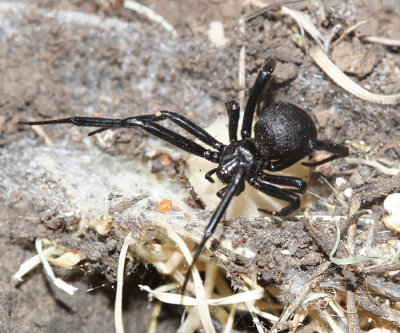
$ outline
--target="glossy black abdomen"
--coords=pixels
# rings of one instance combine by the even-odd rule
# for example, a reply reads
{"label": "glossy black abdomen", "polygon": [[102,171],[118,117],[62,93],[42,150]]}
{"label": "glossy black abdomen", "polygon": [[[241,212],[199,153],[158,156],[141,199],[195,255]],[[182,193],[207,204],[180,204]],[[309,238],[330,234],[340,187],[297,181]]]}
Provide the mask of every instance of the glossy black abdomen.
{"label": "glossy black abdomen", "polygon": [[315,125],[312,119],[306,111],[292,104],[286,103],[282,103],[266,107],[254,127],[256,141],[263,146],[263,153],[271,159],[278,159],[283,157],[287,157],[293,154],[301,158],[309,154],[313,148],[313,144],[317,137],[317,133]]}

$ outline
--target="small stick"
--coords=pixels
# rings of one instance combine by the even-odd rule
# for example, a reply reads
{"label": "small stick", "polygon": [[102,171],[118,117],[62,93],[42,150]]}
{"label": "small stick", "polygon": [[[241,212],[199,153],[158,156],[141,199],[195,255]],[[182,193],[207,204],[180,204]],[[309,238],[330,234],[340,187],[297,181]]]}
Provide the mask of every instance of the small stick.
{"label": "small stick", "polygon": [[297,297],[295,299],[283,312],[279,320],[275,323],[271,329],[270,333],[277,333],[279,325],[286,322],[295,310],[299,307],[315,286],[323,276],[324,273],[328,270],[332,262],[326,261],[320,265],[318,269],[314,271],[313,275],[311,278],[304,286]]}
{"label": "small stick", "polygon": [[380,0],[379,3],[379,7],[376,13],[371,17],[365,20],[363,20],[357,23],[351,27],[345,30],[341,36],[334,42],[333,41],[332,46],[334,46],[338,43],[348,34],[352,32],[361,26],[374,20],[379,16],[382,8],[383,2],[383,0]]}
{"label": "small stick", "polygon": [[[349,332],[356,333],[361,333],[358,314],[357,313],[357,308],[355,300],[354,292],[349,289],[346,292],[346,304],[347,312],[348,326]],[[357,230],[357,219],[352,218],[348,230],[347,246],[350,252],[349,254],[350,256],[354,255],[355,243],[356,236]],[[353,197],[350,204],[349,214],[349,218],[353,217],[359,211],[361,203],[359,199]],[[350,286],[347,287],[350,288]]]}
{"label": "small stick", "polygon": [[372,302],[367,296],[355,294],[355,299],[358,306],[370,312],[375,314],[382,319],[390,321],[395,327],[400,327],[400,311],[390,308],[390,306],[383,304],[377,304],[376,302]]}
{"label": "small stick", "polygon": [[398,39],[392,39],[383,37],[375,36],[365,36],[361,39],[370,43],[374,43],[383,45],[387,46],[400,47],[400,40]]}

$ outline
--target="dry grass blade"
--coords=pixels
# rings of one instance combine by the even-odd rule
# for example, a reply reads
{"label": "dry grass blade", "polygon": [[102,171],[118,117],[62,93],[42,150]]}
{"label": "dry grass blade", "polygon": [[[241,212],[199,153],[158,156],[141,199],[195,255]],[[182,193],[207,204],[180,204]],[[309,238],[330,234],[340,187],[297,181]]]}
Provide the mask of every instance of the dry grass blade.
{"label": "dry grass blade", "polygon": [[301,305],[312,290],[313,286],[320,280],[331,265],[330,261],[326,261],[320,265],[319,268],[314,271],[313,276],[304,286],[301,291],[292,303],[288,306],[285,309],[281,315],[278,322],[275,323],[271,330],[271,332],[277,333],[281,324],[285,323],[300,305]]}
{"label": "dry grass blade", "polygon": [[354,164],[362,164],[367,165],[374,168],[380,172],[386,175],[397,176],[395,175],[400,175],[400,169],[392,168],[387,167],[376,161],[374,161],[358,158],[349,158],[349,157],[345,159],[347,163]]}
{"label": "dry grass blade", "polygon": [[362,37],[362,40],[372,43],[380,44],[383,45],[387,46],[400,47],[400,40],[396,39],[391,39],[383,37],[375,36],[364,36],[366,37]]}
{"label": "dry grass blade", "polygon": [[[228,305],[258,300],[262,298],[264,293],[262,289],[258,289],[256,290],[248,291],[225,297],[216,299],[207,299],[206,302],[209,305],[215,305],[213,306],[222,305]],[[157,290],[153,290],[149,287],[144,285],[140,285],[139,287],[155,296],[159,300],[166,303],[173,304],[181,304],[187,306],[195,306],[199,304],[198,299],[188,296],[183,296],[179,294],[160,292]]]}
{"label": "dry grass blade", "polygon": [[43,251],[42,243],[42,239],[36,239],[35,242],[35,247],[38,254],[43,265],[45,271],[47,275],[54,284],[57,287],[67,293],[71,295],[75,295],[73,294],[79,289],[65,282],[59,278],[56,277]]}
{"label": "dry grass blade", "polygon": [[138,13],[144,15],[151,20],[159,24],[166,30],[171,33],[174,38],[178,35],[176,31],[171,24],[167,22],[164,18],[155,12],[151,9],[135,1],[130,0],[126,0],[123,4],[124,7],[137,12]]}
{"label": "dry grass blade", "polygon": [[[13,280],[14,279],[18,281],[23,281],[22,278],[25,275],[38,265],[41,263],[41,259],[39,255],[35,255],[20,265],[18,270],[17,271],[13,276]],[[56,246],[52,246],[47,248],[48,249],[43,250],[43,253],[46,258],[51,255],[55,253],[56,253]]]}
{"label": "dry grass blade", "polygon": [[358,85],[342,72],[328,57],[319,46],[313,46],[310,50],[309,54],[312,58],[325,73],[337,84],[345,90],[359,98],[373,103],[393,105],[400,103],[400,94],[390,95],[383,95],[372,93]]}
{"label": "dry grass blade", "polygon": [[114,312],[115,327],[116,333],[123,333],[124,331],[122,316],[122,300],[123,282],[125,263],[128,247],[134,242],[130,232],[125,238],[120,254],[119,259],[118,265],[117,280],[117,287]]}
{"label": "dry grass blade", "polygon": [[[201,321],[205,332],[215,332],[214,326],[213,326],[210,313],[208,307],[204,288],[198,271],[195,265],[192,269],[192,275],[195,286],[196,296],[198,302],[197,306]],[[174,241],[184,256],[187,262],[191,263],[193,259],[189,249],[188,248],[181,237],[173,230],[167,225],[165,227],[169,238]]]}
{"label": "dry grass blade", "polygon": [[54,148],[54,144],[50,138],[47,134],[43,129],[42,126],[32,126],[32,130],[40,137],[43,138],[44,141],[47,147]]}
{"label": "dry grass blade", "polygon": [[257,330],[259,333],[263,333],[264,331],[263,325],[261,323],[257,315],[255,305],[254,307],[254,302],[249,301],[245,303],[251,316],[254,324],[255,325]]}
{"label": "dry grass blade", "polygon": [[221,333],[230,333],[232,330],[234,322],[236,312],[237,304],[234,304],[229,314],[228,319],[225,325],[224,331]]}
{"label": "dry grass blade", "polygon": [[153,308],[152,317],[147,333],[156,333],[156,331],[158,319],[160,315],[162,307],[162,302],[157,302]]}
{"label": "dry grass blade", "polygon": [[299,11],[294,10],[286,7],[282,7],[281,9],[283,13],[287,14],[293,18],[300,27],[309,33],[318,44],[319,44],[322,48],[325,40],[325,38],[317,28],[312,22],[310,18],[305,14]]}

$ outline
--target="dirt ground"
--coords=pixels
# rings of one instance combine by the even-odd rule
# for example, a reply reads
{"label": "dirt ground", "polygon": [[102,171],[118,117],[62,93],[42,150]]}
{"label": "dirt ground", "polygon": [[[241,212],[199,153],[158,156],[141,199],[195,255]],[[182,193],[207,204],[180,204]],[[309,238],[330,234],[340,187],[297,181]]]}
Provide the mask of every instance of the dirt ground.
{"label": "dirt ground", "polygon": [[[306,49],[293,42],[302,33],[295,20],[277,7],[243,24],[244,17],[260,8],[260,1],[160,1],[140,1],[163,17],[178,32],[176,37],[145,16],[122,7],[120,1],[60,1],[36,0],[14,2],[0,1],[0,166],[3,170],[0,177],[0,248],[0,332],[110,332],[114,330],[114,306],[117,265],[122,242],[119,232],[102,234],[90,228],[80,230],[82,221],[110,215],[121,232],[133,231],[146,244],[161,242],[154,220],[163,218],[199,237],[211,214],[192,191],[185,170],[186,155],[137,129],[122,129],[86,138],[87,130],[66,125],[32,129],[17,124],[20,120],[63,118],[75,115],[119,118],[152,113],[164,109],[181,113],[202,126],[208,126],[217,116],[225,113],[224,103],[248,91],[267,56],[277,58],[277,68],[265,94],[265,103],[290,102],[303,108],[315,119],[320,139],[345,144],[350,148],[350,158],[339,159],[311,172],[309,192],[303,196],[300,217],[269,220],[261,216],[250,220],[245,216],[221,224],[212,245],[212,261],[226,270],[232,289],[236,291],[245,284],[242,275],[257,276],[257,283],[265,289],[274,315],[282,320],[276,323],[260,318],[263,328],[287,332],[299,321],[297,332],[367,332],[380,326],[395,332],[400,331],[399,262],[370,260],[351,265],[337,265],[329,262],[329,255],[336,238],[335,218],[341,216],[342,237],[347,243],[339,247],[336,257],[355,255],[392,257],[400,247],[399,234],[386,228],[382,220],[387,214],[381,205],[388,195],[400,191],[400,103],[386,105],[364,101],[350,94],[329,79],[306,52],[315,41],[305,32]],[[304,1],[287,6],[308,15],[324,37],[338,27],[327,50],[334,62],[359,85],[377,94],[392,95],[400,93],[400,3],[396,0],[386,0],[377,16],[379,1],[362,0]],[[144,284],[154,288],[170,281],[139,255],[127,263],[124,292],[124,323],[126,332],[147,332],[155,304],[137,285]],[[39,265],[18,283],[12,277],[22,263],[36,254],[34,241],[39,238],[53,240],[84,258],[79,264],[66,268],[55,268],[56,275],[80,289],[71,297],[56,288]],[[155,332],[176,332],[185,313],[179,306],[163,305]],[[250,315],[242,310],[237,315],[233,332],[258,332]],[[212,21],[221,22],[226,34],[221,46],[210,40],[208,32]],[[158,200],[171,197],[176,204],[171,215],[157,213]],[[343,311],[342,317],[324,298],[305,301],[306,296],[327,293]],[[239,83],[240,51],[245,49],[245,87]],[[397,46],[371,42],[370,36],[384,37],[397,42]],[[337,41],[346,29],[371,17],[375,17]],[[295,304],[302,292],[307,292],[300,304],[285,317],[289,305]],[[251,260],[237,254],[240,247],[253,253]],[[227,239],[232,243],[232,252],[223,245]],[[217,332],[225,327],[215,319]],[[308,206],[314,218],[302,211]],[[333,316],[338,326],[336,331],[331,320]]]}

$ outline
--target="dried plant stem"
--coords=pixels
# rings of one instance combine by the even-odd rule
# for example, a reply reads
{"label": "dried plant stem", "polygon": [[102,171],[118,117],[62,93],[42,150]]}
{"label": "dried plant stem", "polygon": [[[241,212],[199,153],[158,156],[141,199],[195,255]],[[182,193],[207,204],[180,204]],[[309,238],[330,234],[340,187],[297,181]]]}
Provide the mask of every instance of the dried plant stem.
{"label": "dried plant stem", "polygon": [[283,312],[278,322],[275,323],[271,330],[271,333],[277,333],[280,325],[286,322],[289,318],[303,302],[309,293],[311,292],[315,285],[320,280],[331,265],[331,262],[325,261],[320,265],[318,269],[314,271],[312,278],[306,283],[299,294],[295,299]]}
{"label": "dried plant stem", "polygon": [[333,46],[340,42],[346,36],[350,33],[357,29],[361,26],[374,20],[379,16],[382,8],[383,2],[383,0],[380,0],[379,2],[379,6],[377,12],[371,17],[365,20],[363,20],[357,23],[351,27],[345,30],[343,33],[332,45]]}
{"label": "dried plant stem", "polygon": [[310,49],[309,54],[311,57],[326,74],[337,84],[345,90],[349,92],[355,96],[359,98],[367,101],[373,103],[392,105],[400,103],[400,94],[388,95],[382,95],[373,93],[363,88],[353,81],[338,68],[328,57],[321,48],[317,46],[314,46]]}
{"label": "dried plant stem", "polygon": [[128,247],[134,242],[130,232],[125,238],[121,250],[119,258],[117,276],[117,287],[115,303],[114,311],[114,315],[115,327],[116,333],[124,333],[123,321],[122,316],[122,299],[123,283],[125,263]]}
{"label": "dried plant stem", "polygon": [[364,36],[366,37],[362,37],[362,40],[367,42],[379,44],[387,46],[400,47],[400,40],[396,39],[392,39],[378,36]]}

